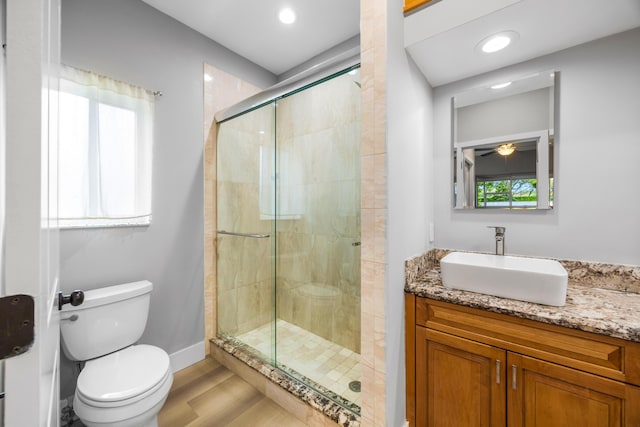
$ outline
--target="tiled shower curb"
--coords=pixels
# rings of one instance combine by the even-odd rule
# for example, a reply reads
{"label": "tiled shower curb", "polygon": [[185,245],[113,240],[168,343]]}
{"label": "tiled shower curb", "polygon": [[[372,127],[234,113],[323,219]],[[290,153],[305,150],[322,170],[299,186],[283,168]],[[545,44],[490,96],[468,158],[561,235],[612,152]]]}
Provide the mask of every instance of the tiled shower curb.
{"label": "tiled shower curb", "polygon": [[265,377],[270,381],[304,402],[315,410],[323,414],[342,427],[360,427],[360,417],[336,403],[309,387],[291,378],[278,369],[266,363],[243,349],[231,341],[220,338],[213,338],[209,341],[214,345],[256,371]]}

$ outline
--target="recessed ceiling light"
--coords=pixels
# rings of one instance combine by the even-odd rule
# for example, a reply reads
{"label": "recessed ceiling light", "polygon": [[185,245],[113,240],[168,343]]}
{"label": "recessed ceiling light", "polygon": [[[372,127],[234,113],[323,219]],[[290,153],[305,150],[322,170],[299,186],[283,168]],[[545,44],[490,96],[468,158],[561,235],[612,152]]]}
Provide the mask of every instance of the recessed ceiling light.
{"label": "recessed ceiling light", "polygon": [[493,53],[501,50],[505,48],[510,45],[513,41],[517,40],[519,36],[517,32],[511,31],[505,31],[492,35],[482,40],[475,48],[485,53]]}
{"label": "recessed ceiling light", "polygon": [[506,87],[512,84],[512,83],[510,80],[509,82],[505,82],[500,84],[498,84],[491,86],[491,89],[501,89]]}
{"label": "recessed ceiling light", "polygon": [[281,9],[278,16],[281,22],[285,24],[291,24],[296,21],[296,16],[293,10],[289,8],[285,8]]}
{"label": "recessed ceiling light", "polygon": [[511,43],[511,39],[507,36],[502,35],[496,36],[485,42],[482,46],[483,52],[487,53],[491,53],[496,52],[505,48]]}

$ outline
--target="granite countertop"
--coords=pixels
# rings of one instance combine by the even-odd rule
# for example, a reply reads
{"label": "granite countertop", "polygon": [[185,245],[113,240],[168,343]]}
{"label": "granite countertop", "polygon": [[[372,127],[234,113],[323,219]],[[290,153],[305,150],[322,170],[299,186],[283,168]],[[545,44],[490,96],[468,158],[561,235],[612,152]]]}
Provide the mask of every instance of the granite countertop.
{"label": "granite countertop", "polygon": [[550,306],[447,288],[443,286],[438,268],[423,270],[419,276],[408,280],[405,286],[405,292],[418,296],[518,317],[541,322],[633,341],[640,342],[640,293],[635,293],[597,287],[592,285],[583,286],[570,282],[567,289],[566,305],[561,307]]}

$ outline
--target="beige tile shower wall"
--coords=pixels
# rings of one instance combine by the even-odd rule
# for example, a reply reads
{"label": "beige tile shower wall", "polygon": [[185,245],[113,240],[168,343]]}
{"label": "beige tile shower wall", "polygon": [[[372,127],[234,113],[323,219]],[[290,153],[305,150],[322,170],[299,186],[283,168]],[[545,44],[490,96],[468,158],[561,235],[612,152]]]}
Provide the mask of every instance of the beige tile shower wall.
{"label": "beige tile shower wall", "polygon": [[216,215],[217,211],[216,200],[216,136],[217,130],[214,121],[214,116],[216,112],[228,107],[260,91],[260,89],[235,76],[224,72],[208,64],[204,64],[203,72],[212,78],[204,81],[204,188],[205,213],[204,240],[204,263],[205,281],[204,294],[205,316],[205,334],[207,339],[214,337],[217,329],[216,318],[216,301],[217,297],[216,286]]}
{"label": "beige tile shower wall", "polygon": [[[273,213],[270,182],[273,159],[274,140],[273,119],[274,109],[271,104],[218,125],[217,149],[217,198],[218,202],[217,219],[218,230],[230,232],[252,234],[270,234]],[[272,256],[271,239],[255,238],[217,234],[218,245],[217,262],[218,334],[235,336],[249,331],[273,320]]]}
{"label": "beige tile shower wall", "polygon": [[360,247],[353,244],[360,240],[360,172],[360,78],[358,72],[343,75],[279,101],[277,111],[277,133],[279,164],[279,216],[277,238],[278,317],[358,353],[360,346]]}
{"label": "beige tile shower wall", "polygon": [[361,62],[362,84],[362,168],[361,172],[362,210],[362,311],[361,357],[362,373],[362,426],[386,426],[385,362],[385,309],[384,299],[385,277],[386,187],[386,103],[385,82],[387,0],[361,0]]}

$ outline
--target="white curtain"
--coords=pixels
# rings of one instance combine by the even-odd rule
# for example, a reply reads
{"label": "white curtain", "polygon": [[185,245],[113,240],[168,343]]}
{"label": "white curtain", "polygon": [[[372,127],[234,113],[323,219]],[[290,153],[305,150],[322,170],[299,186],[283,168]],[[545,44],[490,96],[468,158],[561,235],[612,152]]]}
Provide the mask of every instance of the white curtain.
{"label": "white curtain", "polygon": [[154,95],[147,90],[97,74],[63,66],[60,85],[60,123],[59,180],[60,194],[59,207],[61,227],[94,227],[140,225],[150,224],[151,218],[151,179]]}

